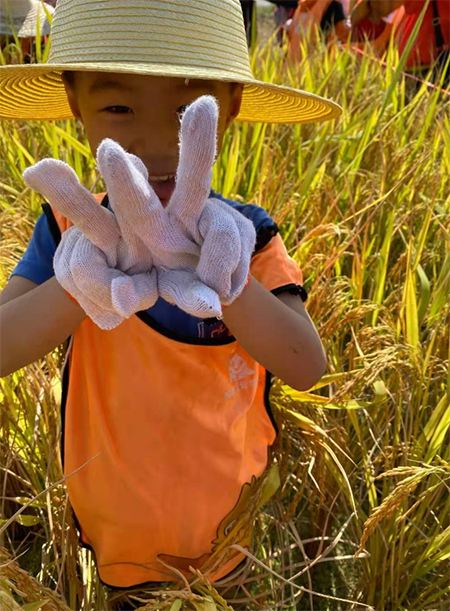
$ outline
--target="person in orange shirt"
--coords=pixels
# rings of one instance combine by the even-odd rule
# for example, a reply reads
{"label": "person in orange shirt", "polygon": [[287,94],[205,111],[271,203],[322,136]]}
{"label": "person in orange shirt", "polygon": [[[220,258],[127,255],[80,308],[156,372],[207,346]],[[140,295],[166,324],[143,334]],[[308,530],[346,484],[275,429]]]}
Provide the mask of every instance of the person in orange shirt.
{"label": "person in orange shirt", "polygon": [[[1,376],[5,376],[47,354],[69,338],[62,376],[62,465],[80,544],[92,551],[101,582],[117,597],[137,588],[161,588],[193,577],[189,567],[200,570],[216,585],[245,561],[245,555],[231,547],[229,538],[249,549],[256,508],[277,490],[273,445],[280,434],[268,398],[274,374],[299,391],[311,388],[323,375],[327,361],[318,333],[305,308],[306,293],[299,264],[289,256],[274,220],[259,206],[232,201],[211,189],[213,166],[227,130],[234,120],[285,124],[331,120],[342,114],[339,105],[307,92],[257,80],[252,74],[241,7],[237,0],[140,0],[58,0],[52,25],[52,46],[48,64],[0,67],[1,120],[39,120],[76,119],[82,124],[107,190],[94,196],[82,185],[73,169],[58,159],[44,159],[24,172],[25,183],[46,199],[31,242],[0,296]],[[127,600],[121,609],[133,608]]]}
{"label": "person in orange shirt", "polygon": [[347,40],[350,30],[344,10],[343,4],[338,0],[299,0],[298,5],[289,28],[290,54],[291,61],[297,62],[300,58],[300,41],[307,31],[310,30],[310,35],[319,42],[319,40],[324,39],[328,41],[335,39],[343,41]]}
{"label": "person in orange shirt", "polygon": [[[389,43],[390,37],[393,29],[400,56],[402,54],[425,5],[427,0],[360,0],[353,6],[351,15],[352,29],[352,40],[359,43],[367,39],[380,55],[385,51]],[[450,49],[450,2],[446,0],[430,0],[422,21],[417,37],[406,60],[405,68],[424,77],[428,72],[430,67],[434,65],[434,80],[438,79]],[[444,79],[448,82],[450,71]]]}
{"label": "person in orange shirt", "polygon": [[[438,75],[450,53],[450,0],[430,0],[420,28],[418,36],[407,59],[406,67],[411,70],[425,75],[430,67],[434,65],[434,79],[438,79]],[[424,7],[426,0],[404,0],[405,17],[398,28],[398,40],[399,54],[403,53],[413,29]],[[448,67],[445,82],[449,83],[450,71]]]}
{"label": "person in orange shirt", "polygon": [[398,12],[404,0],[362,0],[356,4],[351,13],[352,37],[352,41],[357,42],[370,42],[375,49],[382,52],[386,47],[388,43],[395,23],[398,23]]}

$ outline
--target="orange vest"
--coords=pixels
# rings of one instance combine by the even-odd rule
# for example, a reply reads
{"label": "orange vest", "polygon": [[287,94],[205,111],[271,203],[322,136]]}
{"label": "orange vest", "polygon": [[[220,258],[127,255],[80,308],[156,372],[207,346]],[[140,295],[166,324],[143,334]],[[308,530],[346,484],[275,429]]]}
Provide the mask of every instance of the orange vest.
{"label": "orange vest", "polygon": [[300,1],[296,10],[295,10],[289,30],[289,52],[290,58],[294,61],[300,61],[300,42],[302,38],[311,27],[311,37],[316,38],[319,30],[321,21],[328,7],[331,3],[331,0],[316,0],[313,5],[307,4]]}
{"label": "orange vest", "polygon": [[[139,312],[111,331],[103,331],[87,317],[78,327],[71,338],[63,373],[62,426],[62,454],[64,475],[69,475],[96,455],[92,461],[65,481],[79,532],[80,543],[94,552],[100,580],[107,586],[128,587],[159,581],[179,581],[179,577],[159,562],[158,558],[191,577],[189,566],[200,569],[226,534],[244,497],[243,491],[266,470],[270,445],[276,440],[277,430],[269,405],[271,374],[255,361],[231,335],[218,341],[178,337],[162,328],[145,312]],[[252,259],[251,274],[269,290],[303,282],[299,266],[288,255],[280,236],[276,235]],[[244,556],[237,552],[220,570],[207,576],[212,582],[224,577],[242,561]],[[72,222],[53,210],[60,233],[64,232]],[[95,196],[100,203],[104,194]]]}
{"label": "orange vest", "polygon": [[361,20],[352,30],[356,42],[352,45],[364,50],[366,44],[366,37],[370,41],[370,45],[378,54],[382,55],[389,45],[392,31],[397,29],[404,19],[405,10],[403,5],[390,14],[386,16],[380,24],[376,25],[367,18]]}

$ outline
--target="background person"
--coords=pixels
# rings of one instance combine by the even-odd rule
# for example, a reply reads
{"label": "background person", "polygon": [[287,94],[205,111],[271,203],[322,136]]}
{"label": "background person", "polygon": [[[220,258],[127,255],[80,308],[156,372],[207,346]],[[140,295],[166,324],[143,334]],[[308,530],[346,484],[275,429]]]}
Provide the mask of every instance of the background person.
{"label": "background person", "polygon": [[[392,32],[403,20],[405,13],[403,4],[385,15],[371,13],[366,0],[357,0],[357,2],[353,2],[350,10],[351,20],[351,33],[352,41],[359,49],[364,49],[367,44],[378,54],[381,56],[388,47]],[[389,11],[392,7],[387,8]]]}
{"label": "background person", "polygon": [[[409,39],[425,5],[426,0],[360,0],[353,4],[351,15],[352,31],[352,40],[359,43],[365,40],[369,40],[378,53],[382,54],[386,50],[389,43],[391,32],[393,28],[396,42],[400,56],[407,46]],[[432,79],[437,80],[450,50],[450,0],[430,0],[424,16],[416,39],[407,57],[405,66],[406,70],[424,77],[428,74],[430,67],[434,66]],[[444,81],[448,83],[450,72],[448,71]]]}
{"label": "background person", "polygon": [[286,27],[292,18],[296,9],[298,4],[298,0],[268,0],[275,5],[274,16],[275,25],[277,30],[277,40],[281,43],[285,34],[288,28]]}
{"label": "background person", "polygon": [[[6,63],[31,63],[36,55],[35,40],[39,30],[42,44],[45,47],[46,39],[50,32],[50,24],[46,12],[53,16],[54,8],[49,5],[43,6],[41,0],[0,0],[0,46]],[[19,39],[21,49],[17,49],[15,36]]]}
{"label": "background person", "polygon": [[[450,49],[450,0],[431,0],[427,9],[416,40],[408,56],[405,68],[424,77],[428,72],[430,67],[433,66],[432,80],[438,80],[440,72],[444,67],[444,63]],[[399,54],[403,53],[415,25],[425,5],[425,0],[403,0],[405,15],[398,28],[398,44]],[[449,84],[450,71],[447,67],[445,83]]]}
{"label": "background person", "polygon": [[335,38],[343,41],[347,40],[350,33],[350,28],[344,10],[343,4],[338,0],[299,0],[297,10],[296,8],[289,31],[290,47],[290,59],[295,62],[299,61],[301,52],[301,40],[309,30],[309,34],[314,41],[318,44],[323,40],[329,41]]}

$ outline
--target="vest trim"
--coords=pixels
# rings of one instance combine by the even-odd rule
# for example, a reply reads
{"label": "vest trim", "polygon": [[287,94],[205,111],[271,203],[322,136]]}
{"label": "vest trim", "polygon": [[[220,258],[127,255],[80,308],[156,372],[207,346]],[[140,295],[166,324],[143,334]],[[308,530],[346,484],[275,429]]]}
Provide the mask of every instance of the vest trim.
{"label": "vest trim", "polygon": [[140,311],[135,314],[142,322],[167,338],[181,343],[193,345],[216,346],[221,346],[230,344],[236,341],[234,335],[220,340],[213,338],[197,338],[184,335],[171,330],[164,327],[145,311]]}
{"label": "vest trim", "polygon": [[46,202],[41,206],[46,217],[49,227],[52,236],[55,242],[56,246],[58,246],[61,240],[61,232],[50,205]]}

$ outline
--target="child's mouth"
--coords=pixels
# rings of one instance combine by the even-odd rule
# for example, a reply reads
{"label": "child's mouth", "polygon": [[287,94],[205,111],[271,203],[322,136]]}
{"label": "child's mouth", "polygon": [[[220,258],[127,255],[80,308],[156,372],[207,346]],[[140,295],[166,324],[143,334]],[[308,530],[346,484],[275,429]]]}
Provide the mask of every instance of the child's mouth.
{"label": "child's mouth", "polygon": [[175,186],[175,175],[169,175],[165,177],[159,177],[149,176],[149,183],[164,206],[167,205],[173,193]]}

